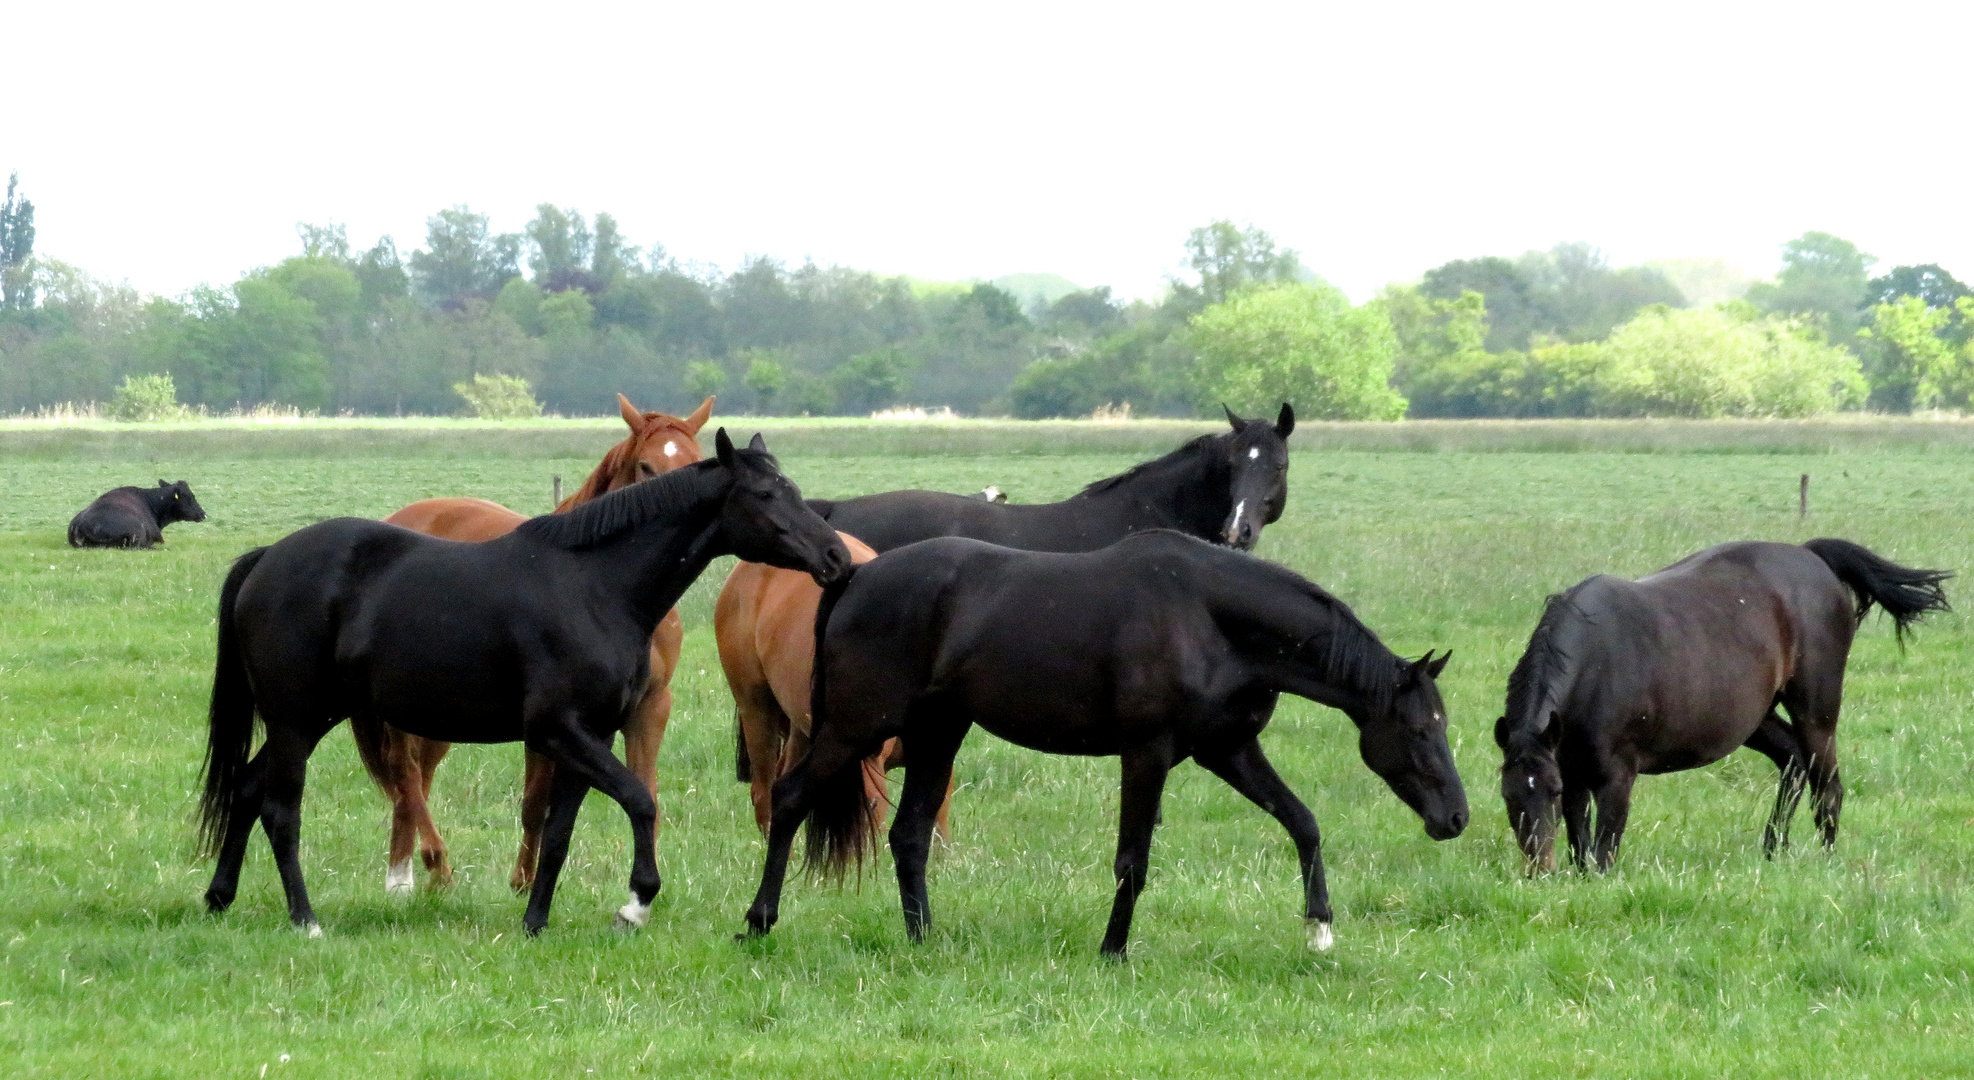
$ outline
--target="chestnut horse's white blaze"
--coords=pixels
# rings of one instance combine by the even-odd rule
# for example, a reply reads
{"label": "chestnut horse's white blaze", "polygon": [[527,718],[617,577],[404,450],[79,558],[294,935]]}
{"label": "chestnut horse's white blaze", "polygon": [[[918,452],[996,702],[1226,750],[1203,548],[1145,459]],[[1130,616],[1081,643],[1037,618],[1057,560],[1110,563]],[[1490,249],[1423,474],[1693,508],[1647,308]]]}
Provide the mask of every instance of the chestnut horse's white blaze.
{"label": "chestnut horse's white blaze", "polygon": [[676,442],[668,440],[662,447],[663,456],[670,458],[678,456],[678,448]]}

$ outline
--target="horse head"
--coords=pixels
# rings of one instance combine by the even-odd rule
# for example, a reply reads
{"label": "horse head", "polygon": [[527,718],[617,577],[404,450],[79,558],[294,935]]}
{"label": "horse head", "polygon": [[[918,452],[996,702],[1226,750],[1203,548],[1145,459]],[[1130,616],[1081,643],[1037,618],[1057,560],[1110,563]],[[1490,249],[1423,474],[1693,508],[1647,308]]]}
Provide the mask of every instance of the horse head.
{"label": "horse head", "polygon": [[1232,508],[1218,538],[1228,545],[1245,551],[1254,548],[1263,526],[1276,522],[1284,511],[1287,496],[1288,438],[1296,422],[1291,404],[1283,403],[1276,421],[1272,425],[1262,419],[1243,419],[1222,405],[1233,431],[1219,440],[1222,445],[1229,478],[1228,499]]}
{"label": "horse head", "polygon": [[837,532],[804,502],[797,486],[781,472],[758,432],[745,449],[735,448],[723,427],[716,432],[716,453],[719,464],[731,473],[732,481],[720,518],[720,527],[725,539],[725,550],[746,561],[806,572],[824,587],[846,578],[852,570],[851,554]]}
{"label": "horse head", "polygon": [[1512,728],[1507,715],[1496,720],[1495,739],[1505,758],[1501,770],[1502,793],[1509,822],[1530,874],[1553,871],[1560,802],[1563,786],[1555,754],[1563,730],[1560,716],[1551,710],[1539,729]]}
{"label": "horse head", "polygon": [[1387,702],[1367,709],[1363,716],[1353,716],[1359,729],[1360,753],[1366,765],[1386,782],[1393,792],[1422,818],[1427,835],[1438,841],[1459,836],[1469,820],[1467,800],[1448,745],[1446,710],[1434,681],[1450,657],[1450,652],[1435,659],[1431,652],[1400,669]]}

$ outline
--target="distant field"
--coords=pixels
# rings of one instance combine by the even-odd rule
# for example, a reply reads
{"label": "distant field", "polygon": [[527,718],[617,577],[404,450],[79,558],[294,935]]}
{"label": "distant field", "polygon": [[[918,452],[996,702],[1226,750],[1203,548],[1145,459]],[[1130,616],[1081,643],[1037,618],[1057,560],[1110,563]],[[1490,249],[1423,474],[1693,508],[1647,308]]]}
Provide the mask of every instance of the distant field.
{"label": "distant field", "polygon": [[[1974,570],[1974,425],[1930,422],[1304,425],[1297,434],[1289,509],[1259,550],[1332,588],[1399,652],[1454,648],[1443,683],[1476,824],[1442,845],[1358,762],[1348,721],[1308,702],[1286,701],[1263,742],[1323,825],[1339,942],[1327,955],[1303,947],[1293,851],[1279,827],[1199,768],[1174,773],[1127,967],[1098,961],[1116,827],[1115,762],[1040,757],[976,733],[960,756],[953,843],[933,864],[934,935],[920,948],[906,944],[887,858],[843,890],[793,883],[772,939],[734,945],[762,857],[743,786],[732,781],[732,716],[708,625],[723,563],[688,594],[678,706],[660,765],[664,886],[649,928],[632,938],[608,930],[629,867],[623,815],[601,798],[587,804],[548,933],[529,942],[505,882],[517,835],[518,747],[459,747],[439,775],[434,810],[462,872],[451,893],[394,903],[381,890],[385,810],[340,731],[315,756],[302,857],[327,937],[309,942],[290,932],[264,839],[255,837],[238,905],[216,920],[198,902],[210,869],[188,856],[217,584],[231,556],[327,515],[379,515],[430,494],[482,495],[531,513],[547,510],[551,475],[573,486],[622,428],[616,420],[490,425],[451,421],[125,427],[0,425],[0,731],[13,745],[0,777],[0,1057],[27,1075],[190,1076],[715,1076],[1656,1075],[1942,1076],[1974,1073],[1974,634],[1957,614],[1925,625],[1903,655],[1876,616],[1859,636],[1839,740],[1849,795],[1837,854],[1816,851],[1804,812],[1793,853],[1766,863],[1757,846],[1775,769],[1750,753],[1704,771],[1641,780],[1618,872],[1524,880],[1500,808],[1490,727],[1543,596],[1597,571],[1639,575],[1719,540],[1845,535],[1903,562]],[[806,493],[829,497],[910,485],[969,491],[994,483],[1024,502],[1056,498],[1213,426],[725,420],[737,432],[761,429]],[[157,552],[72,552],[61,543],[67,517],[105,487],[189,479],[212,520],[172,527]],[[1796,516],[1800,474],[1812,475],[1809,518]]]}

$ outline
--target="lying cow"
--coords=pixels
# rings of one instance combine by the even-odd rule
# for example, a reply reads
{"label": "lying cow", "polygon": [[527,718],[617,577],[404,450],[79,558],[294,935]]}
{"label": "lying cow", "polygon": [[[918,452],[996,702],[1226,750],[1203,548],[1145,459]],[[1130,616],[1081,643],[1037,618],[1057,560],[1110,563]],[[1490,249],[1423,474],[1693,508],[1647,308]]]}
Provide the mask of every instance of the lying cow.
{"label": "lying cow", "polygon": [[68,529],[68,541],[72,547],[129,547],[148,548],[162,541],[162,527],[176,521],[202,522],[206,516],[188,485],[183,481],[169,483],[161,479],[158,487],[149,489],[133,486],[122,487],[106,492],[73,518]]}

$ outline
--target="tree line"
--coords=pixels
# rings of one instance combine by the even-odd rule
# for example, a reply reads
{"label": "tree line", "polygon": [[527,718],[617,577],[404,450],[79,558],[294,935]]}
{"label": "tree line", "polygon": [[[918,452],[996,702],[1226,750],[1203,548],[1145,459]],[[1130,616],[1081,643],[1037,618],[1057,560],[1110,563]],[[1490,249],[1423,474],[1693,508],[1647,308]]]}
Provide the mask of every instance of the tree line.
{"label": "tree line", "polygon": [[17,413],[62,403],[146,399],[216,410],[272,404],[325,413],[442,415],[512,406],[596,415],[621,391],[638,402],[680,408],[714,392],[729,412],[859,415],[903,403],[950,407],[964,415],[1077,416],[1128,403],[1137,415],[1195,415],[1223,403],[1253,412],[1286,398],[1314,417],[1680,415],[1810,415],[1840,409],[1967,408],[1974,385],[1971,291],[1938,266],[1901,267],[1872,278],[1872,259],[1838,238],[1811,232],[1785,246],[1783,272],[1728,303],[1694,307],[1668,274],[1650,267],[1613,268],[1589,245],[1451,262],[1356,306],[1260,229],[1216,221],[1185,239],[1187,273],[1155,301],[1118,302],[1105,287],[1023,298],[992,284],[936,283],[756,257],[729,273],[677,261],[658,245],[634,246],[611,217],[543,204],[520,233],[495,233],[488,218],[460,205],[429,217],[423,245],[403,255],[389,236],[359,251],[340,226],[300,226],[297,253],[223,287],[200,286],[177,298],[145,296],[33,251],[35,209],[10,180],[0,211],[0,412]]}

